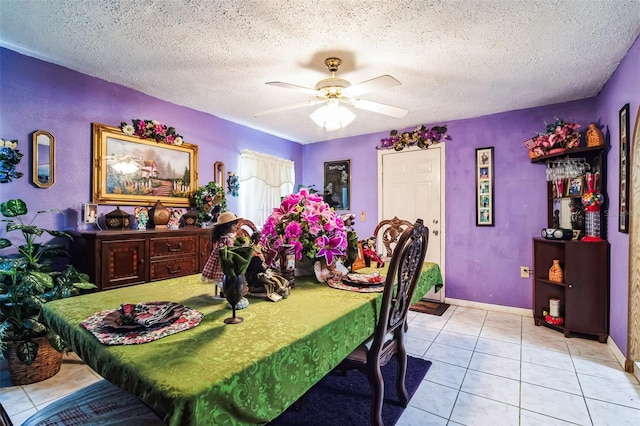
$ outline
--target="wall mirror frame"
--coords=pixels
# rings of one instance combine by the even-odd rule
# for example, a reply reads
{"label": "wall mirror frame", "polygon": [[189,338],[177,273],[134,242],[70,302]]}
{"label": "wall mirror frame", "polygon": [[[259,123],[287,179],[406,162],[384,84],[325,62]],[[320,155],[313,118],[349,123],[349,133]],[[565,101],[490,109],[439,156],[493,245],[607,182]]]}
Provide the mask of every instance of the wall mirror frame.
{"label": "wall mirror frame", "polygon": [[213,166],[214,172],[214,181],[219,187],[223,189],[223,192],[225,189],[225,178],[226,174],[225,167],[224,163],[220,161],[216,161]]}
{"label": "wall mirror frame", "polygon": [[42,188],[47,188],[55,183],[55,138],[49,131],[38,130],[33,133],[32,138],[32,181],[35,186]]}

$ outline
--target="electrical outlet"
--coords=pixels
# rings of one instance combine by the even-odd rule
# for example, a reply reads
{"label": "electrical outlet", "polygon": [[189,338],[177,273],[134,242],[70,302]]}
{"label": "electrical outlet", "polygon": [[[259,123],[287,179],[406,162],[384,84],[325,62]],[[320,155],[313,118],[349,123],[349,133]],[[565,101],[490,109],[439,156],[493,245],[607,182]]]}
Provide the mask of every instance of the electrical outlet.
{"label": "electrical outlet", "polygon": [[527,266],[520,266],[520,277],[523,278],[530,278],[530,268]]}

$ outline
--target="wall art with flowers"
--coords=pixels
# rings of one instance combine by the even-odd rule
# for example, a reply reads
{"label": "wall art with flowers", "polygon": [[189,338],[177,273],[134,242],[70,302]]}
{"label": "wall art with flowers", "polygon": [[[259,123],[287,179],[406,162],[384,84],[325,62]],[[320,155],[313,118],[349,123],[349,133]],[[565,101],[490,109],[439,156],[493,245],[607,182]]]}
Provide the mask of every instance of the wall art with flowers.
{"label": "wall art with flowers", "polygon": [[18,140],[6,140],[0,139],[0,183],[8,183],[23,176],[23,173],[17,171],[16,167],[20,162],[23,156],[23,155],[17,148]]}

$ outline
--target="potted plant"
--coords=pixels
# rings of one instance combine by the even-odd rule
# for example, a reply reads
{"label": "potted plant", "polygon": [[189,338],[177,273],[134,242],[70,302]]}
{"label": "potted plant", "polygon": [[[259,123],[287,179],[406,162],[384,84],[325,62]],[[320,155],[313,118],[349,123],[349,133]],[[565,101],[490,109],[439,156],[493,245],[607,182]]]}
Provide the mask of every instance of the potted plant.
{"label": "potted plant", "polygon": [[[39,239],[46,233],[54,237],[73,238],[66,232],[41,228],[33,224],[37,216],[47,211],[38,211],[29,222],[24,221],[28,211],[26,203],[18,198],[0,203],[0,212],[5,218],[0,221],[7,223],[6,232],[19,231],[24,243],[17,246],[17,254],[10,256],[0,256],[0,357],[9,359],[9,367],[14,384],[25,384],[43,380],[55,374],[60,368],[61,354],[65,347],[61,338],[42,322],[41,308],[46,302],[75,295],[81,290],[97,288],[94,284],[90,283],[86,274],[81,274],[73,266],[67,265],[62,272],[53,267],[54,260],[69,256],[65,248],[59,244],[42,244]],[[54,360],[44,360],[50,371],[43,372],[33,371],[39,367],[38,355],[45,352],[44,346],[49,350],[49,346],[54,349]],[[0,250],[14,245],[9,239],[0,237]]]}

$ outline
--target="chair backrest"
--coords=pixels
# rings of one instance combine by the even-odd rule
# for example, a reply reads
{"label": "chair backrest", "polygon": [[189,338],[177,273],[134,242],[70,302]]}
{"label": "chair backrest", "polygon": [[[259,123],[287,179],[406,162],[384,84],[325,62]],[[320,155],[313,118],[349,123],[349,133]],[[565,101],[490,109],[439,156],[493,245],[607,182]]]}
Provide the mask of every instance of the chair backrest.
{"label": "chair backrest", "polygon": [[374,231],[373,235],[376,239],[376,252],[380,255],[386,258],[391,258],[394,250],[398,242],[398,240],[406,228],[412,225],[412,223],[406,220],[400,219],[397,216],[392,219],[379,222]]}
{"label": "chair backrest", "polygon": [[[388,343],[395,345],[398,341],[402,341],[399,334],[404,333],[404,326],[408,312],[423,265],[428,245],[428,228],[424,226],[422,219],[417,219],[414,225],[409,225],[399,238],[391,260],[387,274],[378,324],[374,333],[374,337],[370,352],[379,356],[389,357],[396,351],[382,351]],[[393,339],[389,340],[386,336],[393,333]],[[389,359],[385,359],[382,363],[383,365]]]}
{"label": "chair backrest", "polygon": [[236,229],[236,237],[245,237],[250,238],[253,233],[258,230],[254,223],[250,220],[246,219],[239,219]]}

